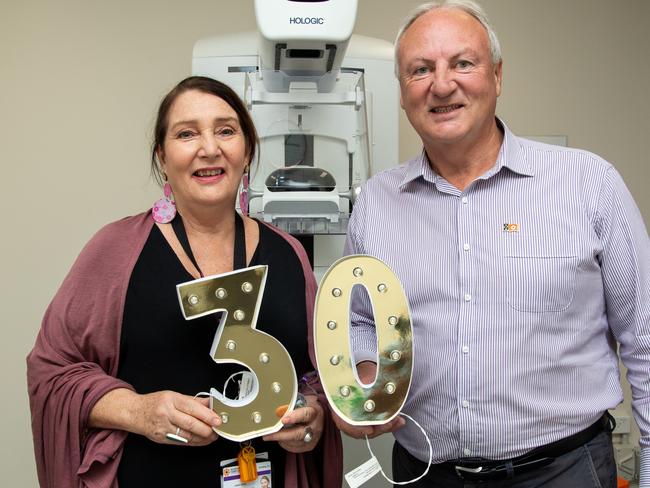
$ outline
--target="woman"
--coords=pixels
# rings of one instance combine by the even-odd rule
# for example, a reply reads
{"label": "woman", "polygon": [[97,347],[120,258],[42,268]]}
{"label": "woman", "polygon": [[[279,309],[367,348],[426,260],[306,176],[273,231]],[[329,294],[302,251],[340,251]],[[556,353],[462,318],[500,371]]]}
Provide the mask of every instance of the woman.
{"label": "woman", "polygon": [[[191,77],[178,84],[159,105],[152,154],[152,170],[165,181],[165,195],[151,211],[107,225],[85,247],[47,311],[36,344],[28,358],[28,379],[37,466],[41,487],[94,486],[219,486],[220,461],[236,457],[241,447],[213,433],[222,421],[208,406],[207,399],[194,399],[194,393],[225,384],[235,369],[215,364],[208,353],[219,319],[212,315],[184,322],[176,296],[176,284],[250,265],[268,264],[266,287],[257,325],[280,341],[289,351],[299,376],[312,369],[314,351],[309,350],[315,282],[302,248],[294,239],[260,222],[236,214],[234,205],[239,184],[254,158],[258,142],[253,123],[240,98],[227,86],[209,78]],[[338,434],[331,422],[323,395],[316,395],[318,384],[310,384],[305,392],[307,405],[285,416],[283,430],[252,442],[257,452],[268,452],[275,485],[290,487],[340,486],[341,449]],[[323,470],[327,453],[328,471]]]}

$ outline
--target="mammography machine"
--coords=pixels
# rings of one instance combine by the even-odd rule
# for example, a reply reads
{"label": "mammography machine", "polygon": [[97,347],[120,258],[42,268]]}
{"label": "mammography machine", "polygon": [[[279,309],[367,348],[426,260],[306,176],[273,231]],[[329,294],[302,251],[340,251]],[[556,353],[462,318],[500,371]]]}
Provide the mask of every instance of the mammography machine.
{"label": "mammography machine", "polygon": [[313,236],[313,262],[318,277],[340,255],[350,213],[360,186],[370,175],[394,165],[398,162],[398,92],[393,70],[393,47],[390,42],[352,34],[356,18],[357,0],[255,0],[255,14],[259,31],[201,39],[194,45],[192,74],[212,77],[228,84],[242,97],[251,113],[260,137],[260,163],[250,171],[249,214],[299,236]]}

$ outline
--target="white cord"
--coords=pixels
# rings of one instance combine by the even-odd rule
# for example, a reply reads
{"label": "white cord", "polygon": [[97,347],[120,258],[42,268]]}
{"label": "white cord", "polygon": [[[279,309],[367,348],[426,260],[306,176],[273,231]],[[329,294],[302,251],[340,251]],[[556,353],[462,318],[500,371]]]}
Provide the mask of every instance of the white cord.
{"label": "white cord", "polygon": [[209,397],[212,395],[208,392],[200,392],[196,394],[195,394],[193,398],[194,399],[196,399],[198,397]]}
{"label": "white cord", "polygon": [[[236,376],[244,373],[244,371],[241,371],[234,373],[228,377],[224,384],[223,391],[223,396],[226,397],[226,390],[229,382]],[[198,397],[212,397],[212,394],[208,392],[200,392],[196,394],[195,394],[193,398],[195,399]]]}
{"label": "white cord", "polygon": [[[385,473],[382,467],[378,463],[380,471],[384,478],[390,483],[397,485],[407,485],[415,482],[423,478],[428,472],[432,463],[433,450],[431,442],[428,436],[425,431],[419,423],[414,419],[410,416],[404,413],[400,413],[400,415],[411,420],[421,431],[425,437],[429,448],[429,458],[427,466],[424,472],[418,477],[408,481],[398,482],[390,479]],[[370,446],[369,440],[367,436],[365,436],[367,446],[369,451],[373,457],[375,456]]]}
{"label": "white cord", "polygon": [[[239,375],[243,375],[244,371],[238,371],[238,372],[231,374],[225,382],[224,385],[222,393],[225,398],[228,384],[235,376]],[[239,382],[238,385],[241,386],[241,382]]]}

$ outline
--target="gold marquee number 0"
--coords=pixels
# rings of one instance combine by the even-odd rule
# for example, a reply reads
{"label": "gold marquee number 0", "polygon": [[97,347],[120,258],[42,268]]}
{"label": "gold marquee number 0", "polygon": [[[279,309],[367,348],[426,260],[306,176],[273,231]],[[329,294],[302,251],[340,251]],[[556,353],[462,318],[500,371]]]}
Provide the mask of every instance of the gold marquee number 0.
{"label": "gold marquee number 0", "polygon": [[211,355],[216,363],[237,363],[248,367],[256,377],[252,391],[245,398],[237,400],[227,398],[214,389],[211,395],[211,407],[221,418],[222,424],[216,431],[225,438],[239,442],[278,431],[282,426],[275,410],[287,404],[292,411],[297,397],[297,384],[296,373],[290,356],[282,344],[272,336],[256,329],[257,318],[266,280],[267,266],[256,266],[216,276],[208,277],[177,285],[177,291],[183,314],[187,320],[218,312],[224,311],[211,350]]}
{"label": "gold marquee number 0", "polygon": [[[325,275],[318,290],[315,312],[315,343],[319,373],[328,401],[338,415],[352,425],[374,425],[386,423],[396,416],[404,405],[410,387],[412,368],[412,324],[407,300],[399,280],[389,267],[379,259],[363,255],[355,255],[342,258],[332,265]],[[371,385],[363,385],[358,381],[349,343],[351,294],[355,284],[365,287],[372,304],[378,348],[376,381]]]}

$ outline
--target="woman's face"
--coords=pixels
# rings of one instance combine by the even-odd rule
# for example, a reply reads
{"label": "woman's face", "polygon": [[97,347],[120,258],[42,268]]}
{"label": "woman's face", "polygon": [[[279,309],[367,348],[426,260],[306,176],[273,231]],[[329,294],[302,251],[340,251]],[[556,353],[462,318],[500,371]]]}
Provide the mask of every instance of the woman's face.
{"label": "woman's face", "polygon": [[262,478],[260,482],[260,487],[263,488],[269,488],[269,483],[268,479],[264,478]]}
{"label": "woman's face", "polygon": [[167,177],[172,189],[177,206],[183,211],[200,211],[207,207],[218,205],[234,206],[235,198],[247,161],[245,139],[236,112],[222,99],[216,96],[195,90],[190,90],[178,96],[171,106],[168,117],[168,127],[162,149],[158,154],[161,166]]}

